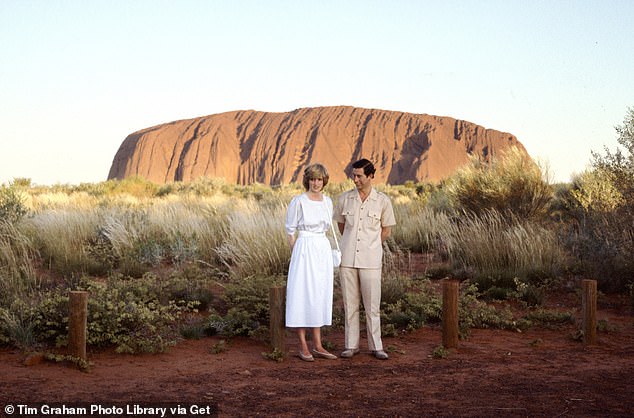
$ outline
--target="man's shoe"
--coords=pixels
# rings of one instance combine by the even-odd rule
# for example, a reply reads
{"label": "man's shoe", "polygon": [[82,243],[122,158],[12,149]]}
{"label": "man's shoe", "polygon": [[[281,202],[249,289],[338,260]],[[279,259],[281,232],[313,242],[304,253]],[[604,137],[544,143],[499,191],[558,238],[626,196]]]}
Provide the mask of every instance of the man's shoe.
{"label": "man's shoe", "polygon": [[389,357],[387,353],[383,350],[376,350],[378,351],[373,351],[374,357],[381,360],[385,360],[389,359]]}
{"label": "man's shoe", "polygon": [[356,349],[345,349],[340,355],[340,357],[345,358],[349,358],[353,357],[353,355],[357,354],[361,351],[358,348]]}

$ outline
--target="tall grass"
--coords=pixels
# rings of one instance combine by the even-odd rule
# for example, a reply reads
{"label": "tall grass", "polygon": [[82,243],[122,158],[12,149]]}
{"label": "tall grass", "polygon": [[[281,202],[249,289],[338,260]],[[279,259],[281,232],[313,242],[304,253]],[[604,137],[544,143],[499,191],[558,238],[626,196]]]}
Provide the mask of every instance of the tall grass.
{"label": "tall grass", "polygon": [[0,305],[15,298],[22,297],[29,294],[37,287],[38,283],[34,268],[36,253],[29,238],[24,234],[14,225],[4,220],[0,220]]}
{"label": "tall grass", "polygon": [[217,251],[220,258],[225,265],[230,268],[234,275],[241,277],[246,277],[258,274],[268,274],[273,275],[286,273],[290,256],[290,249],[287,242],[283,221],[286,209],[284,205],[261,206],[253,202],[247,201],[237,207],[235,211],[228,215],[225,233],[225,240],[219,247]]}
{"label": "tall grass", "polygon": [[451,219],[445,212],[432,210],[428,205],[417,204],[416,202],[410,202],[406,204],[394,204],[394,210],[397,223],[393,230],[393,238],[399,245],[414,252],[423,252],[437,250],[441,248],[439,248],[441,237],[451,226]]}
{"label": "tall grass", "polygon": [[480,214],[466,213],[459,222],[448,225],[448,229],[441,234],[454,267],[471,270],[480,278],[490,280],[493,285],[512,286],[515,278],[529,283],[555,277],[561,270],[565,262],[565,254],[554,231],[547,229],[532,221],[503,215],[495,210],[490,210]]}
{"label": "tall grass", "polygon": [[87,270],[89,261],[86,252],[85,243],[96,234],[99,224],[99,211],[95,208],[88,209],[61,209],[47,210],[36,214],[24,221],[21,227],[31,239],[38,250],[44,262],[44,266],[63,274],[70,274]]}

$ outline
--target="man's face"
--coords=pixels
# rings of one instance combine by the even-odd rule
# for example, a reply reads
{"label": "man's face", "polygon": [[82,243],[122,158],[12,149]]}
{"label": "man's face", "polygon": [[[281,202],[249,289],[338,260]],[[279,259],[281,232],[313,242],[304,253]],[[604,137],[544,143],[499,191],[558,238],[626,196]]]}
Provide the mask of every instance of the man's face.
{"label": "man's face", "polygon": [[372,179],[373,175],[367,176],[364,173],[364,168],[354,168],[352,171],[352,178],[354,182],[356,187],[363,190],[367,189],[371,184]]}

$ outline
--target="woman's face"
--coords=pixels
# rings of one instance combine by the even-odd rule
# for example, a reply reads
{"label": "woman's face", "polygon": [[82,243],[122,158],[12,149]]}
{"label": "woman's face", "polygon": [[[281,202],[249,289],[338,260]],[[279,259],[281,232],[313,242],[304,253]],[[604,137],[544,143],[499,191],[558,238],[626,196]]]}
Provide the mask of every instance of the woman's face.
{"label": "woman's face", "polygon": [[314,192],[321,192],[323,188],[323,184],[324,184],[323,178],[311,178],[309,181],[309,191]]}

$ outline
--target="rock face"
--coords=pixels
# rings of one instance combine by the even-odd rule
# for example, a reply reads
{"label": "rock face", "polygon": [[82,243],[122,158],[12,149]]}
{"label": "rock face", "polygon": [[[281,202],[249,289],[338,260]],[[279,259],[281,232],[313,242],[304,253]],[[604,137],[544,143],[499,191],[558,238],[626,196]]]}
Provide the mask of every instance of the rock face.
{"label": "rock face", "polygon": [[271,185],[301,181],[303,167],[310,163],[321,162],[329,171],[331,181],[341,182],[351,173],[351,164],[361,158],[369,158],[377,168],[376,183],[400,184],[409,181],[437,181],[449,176],[468,161],[470,154],[488,159],[513,145],[526,152],[521,143],[511,134],[484,128],[472,123],[447,117],[341,106],[331,107],[305,108],[283,113],[251,111],[235,111],[173,122],[145,129],[131,134],[125,139],[115,156],[108,177],[114,180],[136,175],[157,183],[177,181],[190,181],[200,176],[225,178],[229,182],[241,184],[260,183]]}

